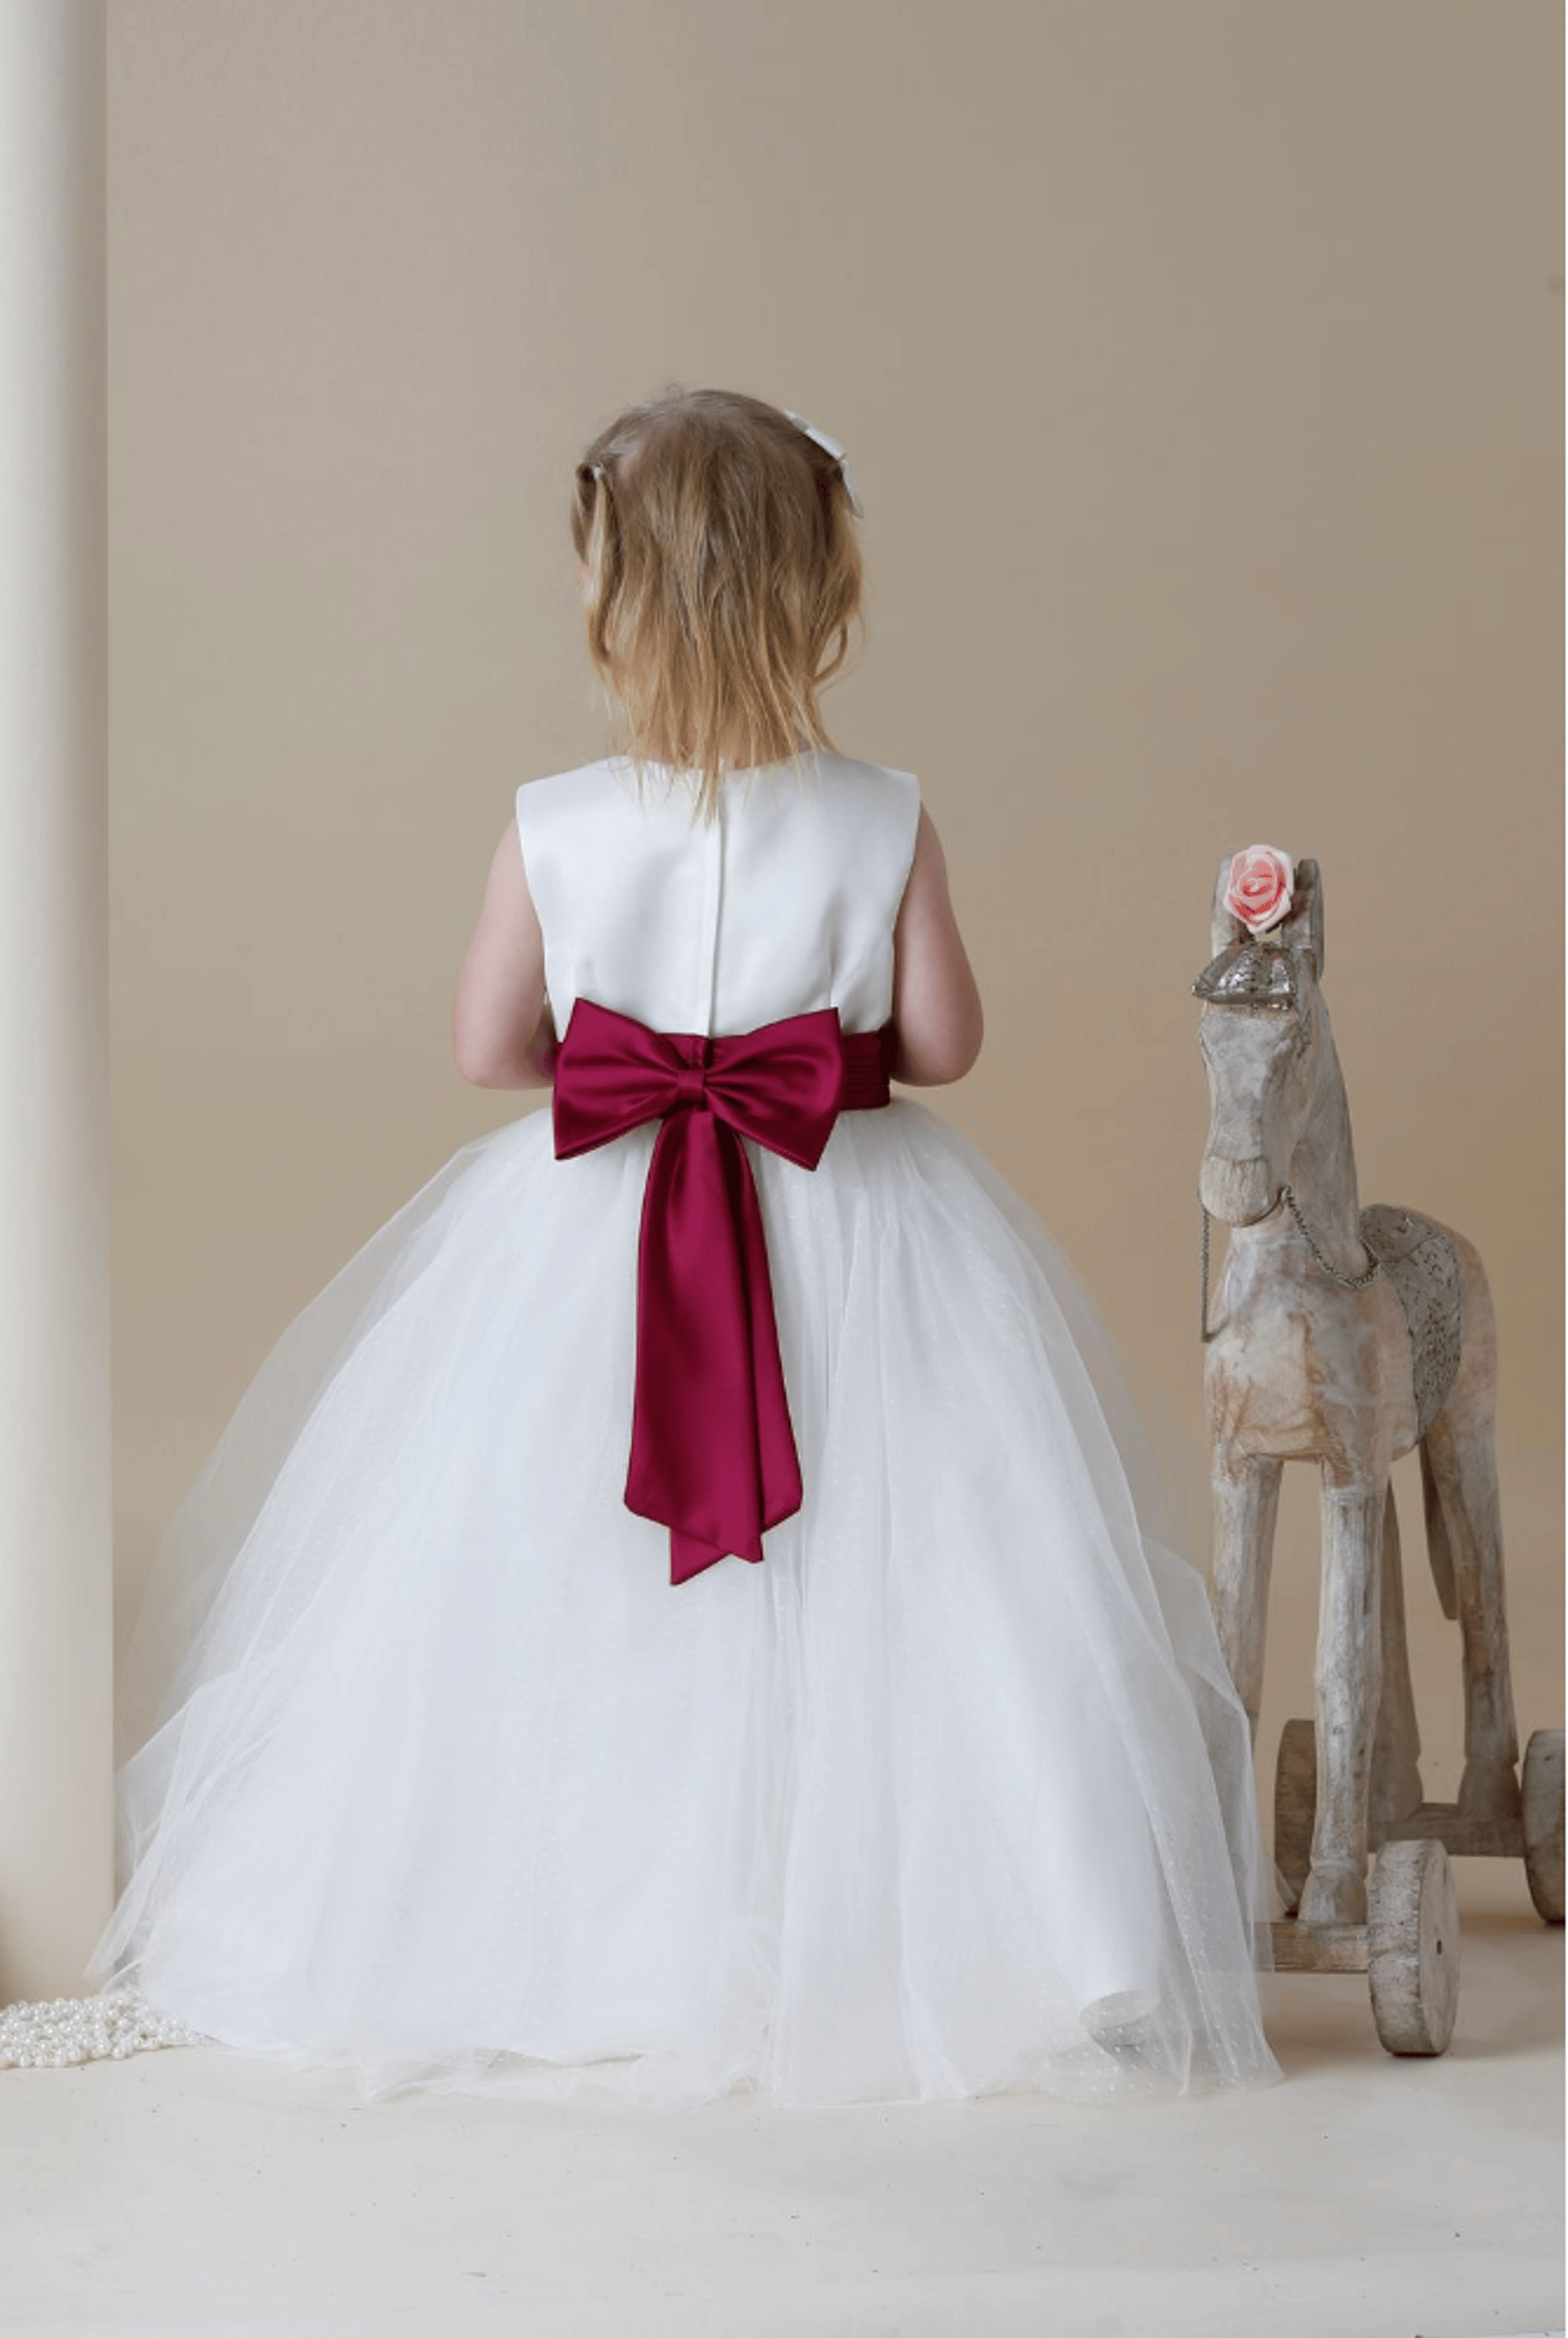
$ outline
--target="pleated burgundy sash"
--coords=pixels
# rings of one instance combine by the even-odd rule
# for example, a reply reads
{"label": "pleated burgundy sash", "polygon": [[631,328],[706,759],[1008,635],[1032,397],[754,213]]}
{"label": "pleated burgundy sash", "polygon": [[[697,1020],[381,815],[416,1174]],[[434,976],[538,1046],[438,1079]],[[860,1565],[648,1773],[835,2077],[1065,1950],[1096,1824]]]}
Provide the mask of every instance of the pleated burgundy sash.
{"label": "pleated burgundy sash", "polygon": [[816,1169],[839,1111],[887,1105],[894,1027],[845,1035],[836,1007],[805,1012],[733,1036],[658,1033],[635,1019],[579,997],[554,1060],[554,1154],[564,1160],[611,1142],[642,1124],[661,1119],[644,1190],[639,1243],[633,1416],[625,1503],[636,1514],[670,1528],[671,1584],[685,1581],[729,1554],[760,1563],[762,1532],[799,1510],[804,1492],[783,1380],[762,1216],[742,1138],[750,1138],[806,1169]]}

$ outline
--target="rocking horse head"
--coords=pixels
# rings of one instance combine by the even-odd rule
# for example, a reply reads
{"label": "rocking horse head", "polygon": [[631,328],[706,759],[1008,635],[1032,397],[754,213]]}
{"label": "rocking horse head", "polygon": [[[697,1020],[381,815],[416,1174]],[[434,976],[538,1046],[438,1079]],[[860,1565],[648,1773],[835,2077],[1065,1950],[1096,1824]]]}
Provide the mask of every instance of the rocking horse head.
{"label": "rocking horse head", "polygon": [[1317,862],[1308,859],[1294,864],[1273,847],[1259,845],[1228,858],[1220,865],[1211,909],[1211,946],[1217,954],[1191,987],[1204,1004],[1199,1034],[1210,1088],[1211,1123],[1200,1182],[1200,1199],[1211,1215],[1233,1225],[1251,1224],[1274,1210],[1317,1103],[1321,1051],[1331,1046],[1319,986],[1324,958],[1322,895]]}

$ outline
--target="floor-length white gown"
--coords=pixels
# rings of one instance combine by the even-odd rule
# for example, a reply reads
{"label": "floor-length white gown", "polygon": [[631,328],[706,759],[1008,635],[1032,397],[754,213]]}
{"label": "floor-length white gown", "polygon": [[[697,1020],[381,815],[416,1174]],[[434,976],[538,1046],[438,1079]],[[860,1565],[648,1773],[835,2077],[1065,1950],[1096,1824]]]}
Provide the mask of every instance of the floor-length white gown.
{"label": "floor-length white gown", "polygon": [[[1035,2088],[1090,2102],[1277,2080],[1259,1999],[1269,1912],[1246,1718],[1220,1657],[1202,1577],[1151,1529],[1159,1493],[1100,1321],[1061,1252],[975,1146],[901,1092],[883,1109],[843,1112],[814,1171],[750,1143],[805,1500],[751,1564],[731,1556],[672,1586],[667,1533],[624,1506],[640,1219],[655,1128],[557,1160],[549,1109],[531,1110],[457,1151],[300,1313],[265,1361],[158,1551],[121,1685],[119,1901],[86,1973],[229,2045],[309,2069],[348,2068],[366,2098],[413,2085],[557,2095],[587,2088],[671,2108],[743,2088],[783,2106],[868,2105]],[[609,761],[523,785],[515,807],[558,1031],[583,995],[663,1032],[734,1033],[831,1005],[846,1031],[874,1031],[890,1014],[893,927],[914,847],[920,793],[912,774],[828,753],[731,778],[714,826],[693,825],[682,787],[640,795],[627,769]]]}

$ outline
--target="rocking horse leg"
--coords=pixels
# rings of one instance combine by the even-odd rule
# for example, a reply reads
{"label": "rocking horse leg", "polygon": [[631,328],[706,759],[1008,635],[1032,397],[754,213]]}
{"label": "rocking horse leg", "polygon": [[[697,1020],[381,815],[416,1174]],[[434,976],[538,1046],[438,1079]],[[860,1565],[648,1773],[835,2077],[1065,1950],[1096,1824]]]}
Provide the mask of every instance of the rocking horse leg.
{"label": "rocking horse leg", "polygon": [[1426,1449],[1447,1531],[1462,1639],[1465,1698],[1465,1765],[1458,1793],[1458,1808],[1464,1815],[1512,1820],[1520,1810],[1520,1786],[1514,1773],[1518,1746],[1512,1695],[1504,1596],[1500,1509],[1492,1421],[1464,1406],[1462,1399],[1436,1420],[1427,1432]]}
{"label": "rocking horse leg", "polygon": [[1394,1488],[1390,1482],[1386,1498],[1381,1562],[1381,1611],[1382,1684],[1377,1704],[1369,1796],[1369,1818],[1377,1828],[1389,1829],[1421,1806],[1425,1794],[1417,1763],[1420,1745],[1406,1631],[1400,1537]]}
{"label": "rocking horse leg", "polygon": [[1316,1708],[1318,1788],[1309,1875],[1302,1893],[1298,1920],[1304,1925],[1365,1924],[1368,1913],[1366,1875],[1371,1759],[1381,1684],[1380,1569],[1387,1480],[1374,1487],[1333,1484],[1325,1475],[1321,1490],[1322,1577],[1316,1665]]}
{"label": "rocking horse leg", "polygon": [[1211,1483],[1213,1502],[1213,1602],[1221,1649],[1238,1693],[1247,1711],[1255,1744],[1261,1701],[1269,1589],[1282,1461],[1269,1454],[1216,1458]]}

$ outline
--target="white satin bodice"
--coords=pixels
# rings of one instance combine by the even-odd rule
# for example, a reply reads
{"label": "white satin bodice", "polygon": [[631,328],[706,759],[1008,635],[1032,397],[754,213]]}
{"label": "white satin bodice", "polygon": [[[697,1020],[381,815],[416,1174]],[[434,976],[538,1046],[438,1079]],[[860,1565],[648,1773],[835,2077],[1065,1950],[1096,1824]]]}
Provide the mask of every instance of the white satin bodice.
{"label": "white satin bodice", "polygon": [[663,767],[653,766],[642,801],[631,766],[611,759],[524,783],[516,790],[515,814],[525,872],[544,938],[546,987],[557,1035],[563,1036],[579,994],[668,1033],[738,1034],[789,1015],[836,1006],[846,1032],[877,1029],[892,1011],[893,929],[913,857],[919,810],[919,783],[912,773],[826,752],[803,757],[800,777],[786,763],[731,774],[712,825],[693,824],[688,790]]}

